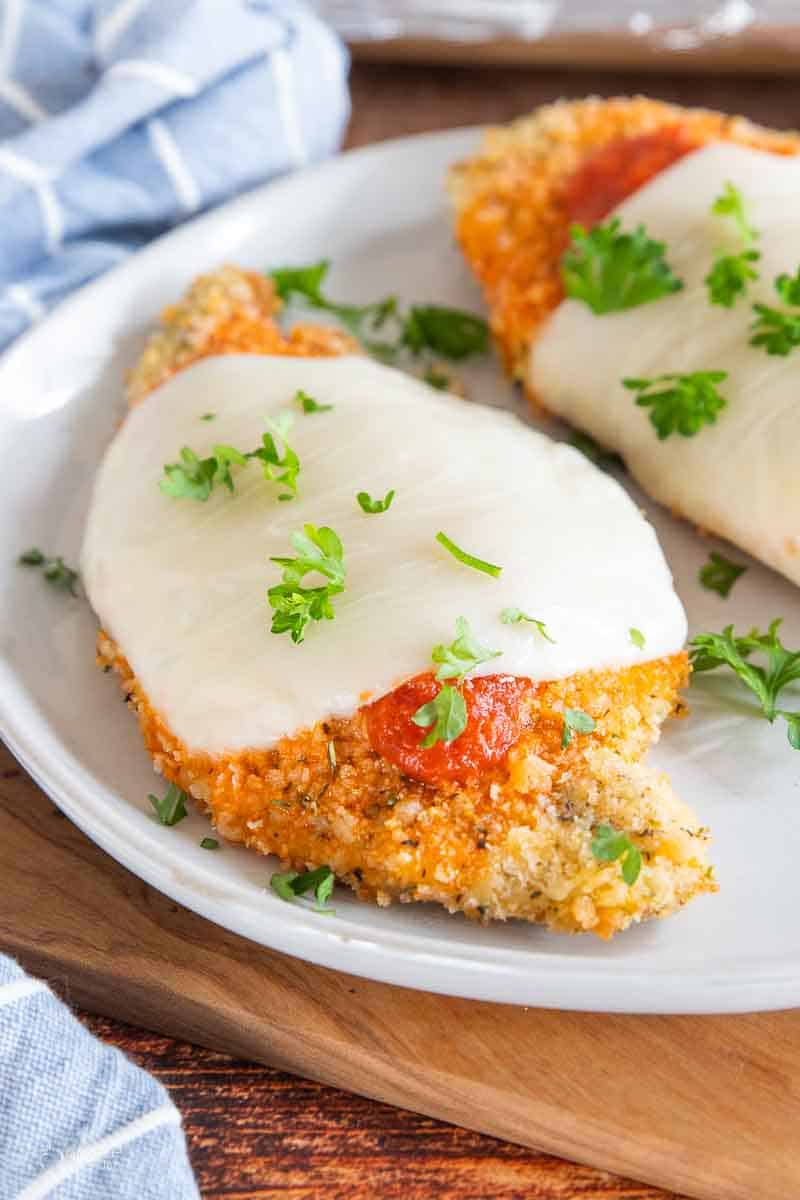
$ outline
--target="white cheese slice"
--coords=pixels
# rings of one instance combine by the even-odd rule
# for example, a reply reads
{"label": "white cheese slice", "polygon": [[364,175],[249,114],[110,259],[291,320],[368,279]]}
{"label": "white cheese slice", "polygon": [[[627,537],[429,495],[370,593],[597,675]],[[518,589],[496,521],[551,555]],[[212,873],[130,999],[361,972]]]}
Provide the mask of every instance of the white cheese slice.
{"label": "white cheese slice", "polygon": [[[81,575],[100,622],[121,647],[152,703],[187,746],[213,753],[269,744],[332,714],[345,715],[429,666],[432,646],[453,640],[456,617],[466,616],[481,643],[503,654],[480,669],[544,679],[607,665],[620,666],[679,651],[686,636],[685,616],[654,533],[621,487],[569,446],[553,443],[511,415],[447,396],[408,376],[358,357],[308,360],[230,355],[203,361],[173,378],[131,412],[108,450],[97,476],[82,552]],[[333,527],[344,542],[346,591],[334,599],[335,620],[309,624],[303,644],[271,633],[267,589],[281,578],[269,556],[292,556],[288,535],[306,522]],[[247,449],[259,446],[265,418],[288,409],[297,414],[288,440],[301,459],[298,499],[278,502],[279,487],[265,481],[258,463],[235,469],[236,493],[217,488],[206,502],[169,498],[158,489],[164,464],[175,461],[184,444],[207,456],[216,442]],[[503,566],[498,580],[462,565],[434,540],[439,529],[471,553]],[[546,622],[555,644],[545,641],[531,625],[502,625],[499,612],[513,605]],[[365,515],[355,501],[361,489],[381,498],[392,487],[397,496],[386,514]],[[334,411],[305,416],[291,401],[300,387]],[[645,633],[644,651],[630,642],[631,625]]]}
{"label": "white cheese slice", "polygon": [[[651,237],[667,242],[667,261],[684,283],[683,290],[658,301],[624,312],[598,316],[581,302],[566,299],[554,312],[530,351],[528,383],[544,405],[622,454],[630,471],[653,496],[707,530],[723,535],[800,584],[800,349],[779,358],[749,344],[753,301],[782,307],[772,285],[782,271],[793,275],[800,264],[800,161],[729,144],[713,144],[689,155],[663,172],[613,211],[627,231],[643,223]],[[674,434],[659,442],[646,410],[635,405],[633,393],[622,386],[621,379],[715,369],[727,371],[729,378],[718,387],[729,403],[716,422],[689,438]],[[733,254],[744,248],[732,220],[711,214],[711,205],[728,180],[742,192],[751,224],[759,231],[760,277],[732,309],[711,305],[704,281],[718,248]]]}

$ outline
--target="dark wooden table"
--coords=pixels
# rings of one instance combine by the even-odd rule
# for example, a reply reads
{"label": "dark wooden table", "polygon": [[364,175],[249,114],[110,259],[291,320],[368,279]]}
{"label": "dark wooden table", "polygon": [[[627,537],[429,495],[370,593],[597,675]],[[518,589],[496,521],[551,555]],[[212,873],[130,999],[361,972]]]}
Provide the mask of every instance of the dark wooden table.
{"label": "dark wooden table", "polygon": [[[316,1084],[100,1018],[84,1016],[89,1028],[155,1074],[168,1088],[183,1114],[192,1160],[204,1198],[278,1200],[393,1200],[635,1200],[678,1200],[665,1192],[575,1165]],[[353,113],[347,144],[353,146],[394,136],[457,125],[506,120],[560,96],[641,92],[686,104],[700,104],[740,112],[773,126],[800,126],[800,82],[794,80],[676,76],[520,69],[478,69],[362,65],[353,68]]]}

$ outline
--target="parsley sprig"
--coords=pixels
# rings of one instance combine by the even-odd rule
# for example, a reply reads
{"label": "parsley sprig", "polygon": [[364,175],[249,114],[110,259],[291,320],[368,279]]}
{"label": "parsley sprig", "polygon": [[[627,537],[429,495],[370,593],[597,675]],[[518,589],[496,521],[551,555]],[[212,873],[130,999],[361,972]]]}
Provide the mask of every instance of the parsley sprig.
{"label": "parsley sprig", "polygon": [[357,493],[356,500],[363,511],[368,514],[378,514],[386,512],[389,508],[396,494],[394,489],[390,489],[386,494],[382,500],[378,499],[374,499],[365,490]]}
{"label": "parsley sprig", "polygon": [[[331,599],[343,591],[346,574],[342,544],[337,534],[327,526],[317,527],[309,523],[304,525],[303,530],[293,532],[290,536],[291,545],[298,552],[296,557],[272,557],[271,561],[283,567],[282,582],[270,588],[267,594],[269,604],[273,610],[271,632],[278,634],[288,632],[295,644],[303,642],[307,625],[312,621],[331,620],[335,615]],[[306,587],[303,583],[305,576],[312,573],[321,574],[328,582],[314,587]]]}
{"label": "parsley sprig", "polygon": [[719,412],[727,405],[727,400],[718,390],[716,385],[727,379],[727,371],[699,371],[686,374],[663,374],[651,379],[643,378],[623,378],[623,386],[637,393],[635,405],[650,408],[649,417],[659,439],[663,440],[674,433],[687,437],[697,434],[704,425],[716,423]]}
{"label": "parsley sprig", "polygon": [[595,829],[591,847],[592,854],[595,859],[603,862],[620,861],[622,877],[628,886],[633,886],[640,875],[642,864],[642,856],[640,851],[627,835],[608,824],[599,824]]}
{"label": "parsley sprig", "polygon": [[722,598],[727,598],[732,588],[740,576],[746,572],[747,567],[737,564],[726,558],[718,552],[712,551],[706,564],[700,569],[698,577],[701,585],[707,590],[717,592]]}
{"label": "parsley sprig", "polygon": [[444,681],[453,680],[459,685],[468,673],[484,662],[500,656],[501,652],[488,649],[478,642],[467,620],[460,616],[456,622],[456,637],[450,645],[439,644],[432,650],[432,661],[437,664],[436,679],[443,685],[433,699],[420,707],[411,717],[412,722],[422,728],[430,728],[420,745],[424,750],[440,741],[448,745],[464,732],[467,724],[466,702],[458,686],[452,686]]}
{"label": "parsley sprig", "polygon": [[277,495],[280,501],[296,498],[300,461],[298,455],[288,444],[286,436],[294,420],[289,412],[279,414],[274,421],[267,419],[267,431],[262,436],[262,445],[255,450],[243,452],[229,445],[216,444],[211,455],[202,460],[188,445],[180,450],[180,461],[164,465],[164,477],[159,483],[160,490],[172,498],[188,498],[203,502],[207,501],[215,487],[224,486],[233,494],[235,487],[231,467],[245,467],[250,460],[259,460],[262,464],[264,476],[267,481],[280,483],[286,490]]}
{"label": "parsley sprig", "polygon": [[682,288],[684,283],[673,274],[665,258],[665,244],[650,238],[642,225],[633,233],[621,233],[619,218],[614,218],[607,224],[597,224],[589,231],[579,224],[572,225],[570,245],[562,257],[561,270],[565,292],[568,297],[584,302],[598,315],[631,309],[657,300]]}
{"label": "parsley sprig", "polygon": [[56,589],[66,591],[74,596],[78,596],[77,587],[79,580],[79,575],[76,570],[68,566],[60,556],[47,556],[39,549],[34,547],[22,553],[17,560],[18,565],[29,567],[42,567],[43,578]]}
{"label": "parsley sprig", "polygon": [[331,411],[334,409],[334,405],[320,403],[313,397],[302,389],[298,389],[295,395],[294,400],[301,408],[303,412],[308,415]]}
{"label": "parsley sprig", "polygon": [[[763,346],[768,354],[776,356],[786,356],[800,344],[800,311],[788,312],[757,302],[753,307],[755,318],[751,326],[750,344],[754,346]],[[794,277],[784,273],[774,279],[774,289],[785,305],[800,309],[800,267]]]}
{"label": "parsley sprig", "polygon": [[[343,304],[332,300],[324,293],[323,286],[330,268],[329,259],[308,266],[279,268],[269,272],[281,299],[300,303],[311,308],[328,312],[339,320],[364,346],[373,357],[385,362],[394,362],[403,349],[417,356],[427,351],[455,361],[488,351],[489,333],[487,322],[477,315],[446,306],[428,304],[411,306],[406,313],[401,312],[397,297],[393,295],[366,305]],[[388,327],[392,330],[388,339],[378,340],[375,335]]]}
{"label": "parsley sprig", "polygon": [[728,180],[722,193],[715,199],[711,210],[714,214],[731,218],[737,228],[743,243],[743,250],[736,254],[717,253],[714,263],[704,281],[708,289],[710,302],[728,308],[732,307],[740,295],[744,294],[749,283],[759,277],[752,265],[760,259],[760,253],[753,248],[753,242],[759,235],[747,219],[744,199],[741,192]]}
{"label": "parsley sprig", "polygon": [[[780,715],[787,723],[787,737],[793,748],[800,749],[800,712],[792,712],[778,707],[782,691],[792,682],[800,679],[800,652],[789,651],[782,645],[778,632],[782,619],[774,619],[764,634],[755,628],[743,636],[736,636],[733,625],[726,626],[721,633],[706,633],[697,635],[690,643],[690,659],[695,674],[725,666],[729,667],[756,696],[766,719],[771,723]],[[756,653],[767,659],[765,665],[758,665],[749,660]]]}
{"label": "parsley sprig", "polygon": [[313,911],[321,914],[334,915],[335,910],[327,905],[332,894],[335,882],[335,875],[329,866],[323,866],[302,873],[294,872],[274,873],[270,879],[270,887],[282,900],[295,904],[300,897],[312,892],[316,901]]}
{"label": "parsley sprig", "polygon": [[177,824],[187,816],[187,807],[188,795],[174,784],[170,782],[163,798],[159,798],[152,794],[147,795],[149,800],[160,823],[165,826],[173,826]]}
{"label": "parsley sprig", "polygon": [[532,624],[543,638],[552,644],[556,644],[554,640],[550,635],[544,622],[527,614],[521,609],[514,607],[507,607],[502,610],[500,614],[501,623],[513,625],[527,623]]}
{"label": "parsley sprig", "polygon": [[595,730],[596,724],[593,718],[582,709],[565,708],[563,714],[562,749],[565,749],[571,744],[573,733],[589,734]]}

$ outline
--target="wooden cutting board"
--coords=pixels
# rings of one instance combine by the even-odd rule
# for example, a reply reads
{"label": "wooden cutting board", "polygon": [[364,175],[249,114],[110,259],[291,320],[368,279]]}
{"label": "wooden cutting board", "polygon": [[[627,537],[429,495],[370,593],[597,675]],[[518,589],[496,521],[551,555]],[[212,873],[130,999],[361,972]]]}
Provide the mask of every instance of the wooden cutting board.
{"label": "wooden cutting board", "polygon": [[287,1070],[497,1136],[708,1200],[796,1200],[800,1195],[800,1011],[718,1018],[659,1018],[560,1013],[451,999],[364,981],[272,953],[218,928],[159,894],[108,858],[60,814],[0,745],[0,944],[31,970],[53,981],[70,1001],[87,1009]]}

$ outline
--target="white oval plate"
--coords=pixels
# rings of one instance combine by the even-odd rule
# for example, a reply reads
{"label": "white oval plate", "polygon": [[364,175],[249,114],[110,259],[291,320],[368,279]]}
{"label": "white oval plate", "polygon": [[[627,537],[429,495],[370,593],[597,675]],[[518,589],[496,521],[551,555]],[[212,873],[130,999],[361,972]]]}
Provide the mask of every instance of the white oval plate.
{"label": "white oval plate", "polygon": [[[712,829],[721,894],[700,899],[672,919],[632,930],[607,944],[589,936],[565,939],[520,923],[481,928],[430,906],[371,907],[337,888],[335,917],[322,917],[278,900],[267,888],[272,862],[229,845],[213,854],[198,847],[209,826],[197,813],[170,830],[155,823],[146,794],[159,786],[117,686],[94,667],[95,619],[86,604],[52,592],[36,574],[14,565],[20,550],[35,544],[75,562],[95,468],[125,409],[121,382],[162,305],[176,298],[195,275],[227,260],[260,268],[332,257],[331,295],[365,302],[396,291],[406,300],[431,300],[480,309],[480,299],[454,247],[441,183],[447,166],[471,150],[478,133],[466,130],[387,143],[347,155],[243,197],[157,242],[72,298],[16,344],[0,363],[0,449],[5,492],[0,512],[0,721],[10,748],[64,812],[99,845],[141,878],[212,921],[267,946],[337,969],[409,987],[510,1003],[592,1010],[676,1013],[780,1008],[800,1004],[800,754],[791,750],[781,728],[767,726],[734,680],[706,676],[692,688],[692,719],[671,723],[653,758],[669,771],[678,790]],[[694,628],[760,624],[782,614],[787,644],[800,640],[797,590],[754,563],[726,602],[696,586],[697,571],[713,544],[649,505]],[[524,410],[523,403],[489,361],[465,373],[471,398]]]}

